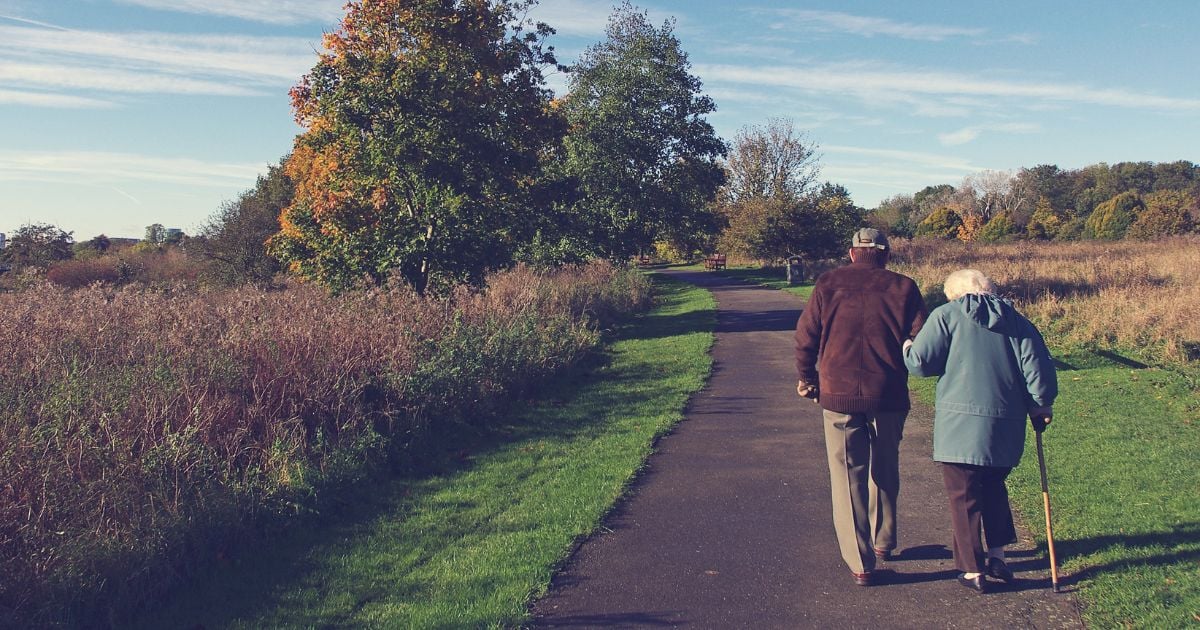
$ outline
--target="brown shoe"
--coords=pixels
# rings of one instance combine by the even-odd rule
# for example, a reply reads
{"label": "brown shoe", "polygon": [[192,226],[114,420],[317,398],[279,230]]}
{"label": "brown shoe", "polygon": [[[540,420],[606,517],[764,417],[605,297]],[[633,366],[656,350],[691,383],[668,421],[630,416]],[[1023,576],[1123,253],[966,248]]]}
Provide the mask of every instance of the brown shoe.
{"label": "brown shoe", "polygon": [[869,571],[864,573],[858,573],[852,572],[855,584],[859,586],[873,586],[874,581],[872,572]]}

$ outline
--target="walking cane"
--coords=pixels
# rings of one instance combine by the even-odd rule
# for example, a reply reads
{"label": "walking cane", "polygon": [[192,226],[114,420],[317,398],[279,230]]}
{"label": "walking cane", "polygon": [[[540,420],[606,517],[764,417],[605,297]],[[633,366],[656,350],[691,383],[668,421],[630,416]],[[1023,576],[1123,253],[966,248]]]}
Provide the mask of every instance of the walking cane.
{"label": "walking cane", "polygon": [[1051,522],[1051,511],[1043,446],[1042,431],[1036,431],[1036,444],[1040,473],[1046,525],[1046,533],[1050,562],[1053,592],[1059,592],[1056,557],[1054,546]]}

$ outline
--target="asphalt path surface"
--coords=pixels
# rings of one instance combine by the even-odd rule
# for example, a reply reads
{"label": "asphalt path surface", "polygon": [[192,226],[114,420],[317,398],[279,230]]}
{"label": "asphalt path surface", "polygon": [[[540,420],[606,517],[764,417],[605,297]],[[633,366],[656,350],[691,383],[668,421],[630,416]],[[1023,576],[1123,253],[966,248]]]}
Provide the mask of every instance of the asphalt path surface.
{"label": "asphalt path surface", "polygon": [[[931,410],[918,406],[909,417],[901,447],[898,557],[877,567],[880,585],[857,587],[840,557],[832,525],[829,484],[820,408],[796,395],[792,333],[804,301],[786,293],[747,284],[709,272],[667,272],[713,291],[719,307],[712,380],[690,401],[684,421],[662,440],[625,498],[603,522],[597,533],[582,543],[553,582],[549,594],[534,605],[534,626],[550,628],[979,628],[1082,628],[1074,595],[1050,592],[1047,561],[1038,557],[1026,529],[1007,555],[1018,583],[978,596],[957,583],[950,550],[951,532],[940,472],[931,458]],[[1010,488],[1010,492],[1040,493],[1040,488]]]}

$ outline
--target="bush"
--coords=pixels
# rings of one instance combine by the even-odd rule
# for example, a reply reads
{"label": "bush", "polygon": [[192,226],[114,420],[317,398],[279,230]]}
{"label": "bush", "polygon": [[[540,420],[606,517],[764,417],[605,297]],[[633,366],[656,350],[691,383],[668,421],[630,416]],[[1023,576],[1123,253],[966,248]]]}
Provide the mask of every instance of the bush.
{"label": "bush", "polygon": [[46,276],[49,281],[60,286],[70,288],[79,288],[95,283],[116,284],[123,278],[119,266],[120,260],[114,256],[102,256],[64,261],[53,265],[47,270]]}
{"label": "bush", "polygon": [[508,400],[518,399],[597,341],[597,325],[647,304],[648,286],[642,274],[597,263],[541,275],[523,267],[491,277],[487,291],[457,290],[445,298],[423,298],[401,288],[332,296],[308,284],[277,292],[248,287],[217,291],[92,286],[74,291],[43,283],[23,292],[0,295],[0,346],[10,351],[0,370],[0,570],[0,627],[75,624],[81,619],[110,619],[195,569],[257,522],[311,506],[317,483],[346,476],[423,435],[457,423],[487,423]]}
{"label": "bush", "polygon": [[1194,226],[1192,218],[1189,213],[1189,207],[1196,206],[1196,200],[1185,193],[1174,191],[1160,191],[1146,196],[1144,200],[1145,208],[1130,226],[1126,235],[1130,238],[1148,240],[1164,236],[1178,235],[1190,232]]}
{"label": "bush", "polygon": [[951,239],[956,237],[963,223],[961,217],[951,209],[943,206],[934,210],[918,224],[914,235],[921,237],[927,237]]}
{"label": "bush", "polygon": [[1139,212],[1144,206],[1136,191],[1126,191],[1098,205],[1085,223],[1083,234],[1083,238],[1103,240],[1118,240],[1124,237],[1126,232]]}
{"label": "bush", "polygon": [[1016,231],[1016,227],[1007,212],[1001,212],[996,215],[986,224],[979,230],[976,236],[976,240],[986,243],[1004,242],[1012,239]]}

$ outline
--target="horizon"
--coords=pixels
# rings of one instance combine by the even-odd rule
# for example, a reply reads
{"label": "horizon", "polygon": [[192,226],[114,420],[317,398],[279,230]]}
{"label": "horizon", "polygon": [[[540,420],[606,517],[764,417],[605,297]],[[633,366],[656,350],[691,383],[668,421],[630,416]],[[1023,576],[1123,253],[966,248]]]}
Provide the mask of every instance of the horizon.
{"label": "horizon", "polygon": [[[818,148],[822,179],[846,186],[856,204],[870,209],[886,198],[942,183],[957,186],[965,175],[1050,164],[1073,171],[1096,163],[1197,161],[1190,153],[1200,140],[1200,90],[1190,76],[1190,26],[1200,18],[1200,4],[1147,5],[1130,14],[1121,7],[1082,3],[1049,7],[1033,2],[969,5],[940,1],[904,8],[877,1],[729,8],[727,4],[665,0],[634,5],[647,11],[656,24],[674,15],[676,34],[717,110],[707,119],[727,142],[743,127],[788,117]],[[0,0],[0,136],[0,181],[7,207],[0,212],[0,231],[10,235],[27,223],[50,223],[84,241],[102,233],[114,238],[140,238],[146,226],[157,223],[192,233],[288,152],[299,129],[292,120],[286,92],[312,67],[322,32],[334,29],[342,13],[341,0],[282,3],[262,0],[73,0],[54,4],[22,0]],[[532,15],[559,30],[551,39],[562,64],[572,62],[587,46],[601,40],[612,3],[583,0],[547,0]],[[547,85],[561,95],[567,77],[548,71]]]}

